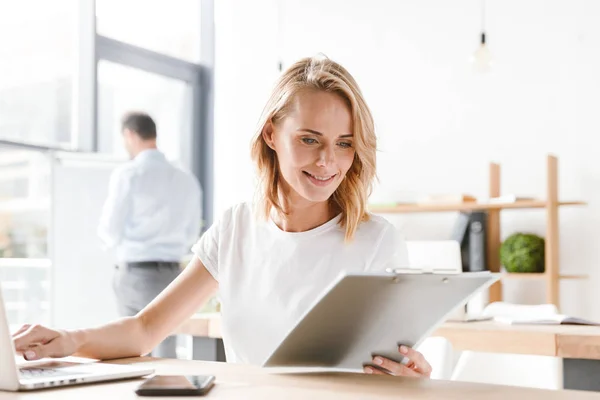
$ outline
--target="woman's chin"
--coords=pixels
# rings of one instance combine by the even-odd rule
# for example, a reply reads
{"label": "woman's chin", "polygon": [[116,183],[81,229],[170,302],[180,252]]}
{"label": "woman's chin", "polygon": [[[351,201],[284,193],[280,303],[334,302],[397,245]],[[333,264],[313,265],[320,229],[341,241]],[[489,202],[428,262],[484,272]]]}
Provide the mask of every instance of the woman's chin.
{"label": "woman's chin", "polygon": [[300,193],[303,198],[311,202],[317,203],[320,202],[325,202],[329,200],[335,191],[335,190],[338,187],[336,186],[332,188],[304,188]]}

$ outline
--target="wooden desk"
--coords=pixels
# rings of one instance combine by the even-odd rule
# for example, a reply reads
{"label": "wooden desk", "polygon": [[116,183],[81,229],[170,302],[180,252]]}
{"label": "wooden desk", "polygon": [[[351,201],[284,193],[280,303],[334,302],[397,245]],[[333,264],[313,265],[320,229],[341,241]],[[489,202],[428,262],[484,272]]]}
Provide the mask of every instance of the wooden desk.
{"label": "wooden desk", "polygon": [[600,327],[594,326],[554,325],[507,325],[487,321],[466,323],[455,322],[443,324],[433,335],[442,336],[448,339],[456,350],[469,350],[473,351],[551,356],[566,358],[600,360]]}
{"label": "wooden desk", "polygon": [[[447,322],[434,332],[431,336],[442,336],[449,340],[455,349],[460,351],[465,350],[484,352],[538,355],[568,358],[600,360],[600,327],[592,326],[546,325],[508,325],[485,321],[480,322]],[[216,314],[194,316],[177,329],[177,333],[210,338],[221,338],[220,317]]]}
{"label": "wooden desk", "polygon": [[[469,383],[359,374],[337,373],[295,373],[277,374],[258,367],[214,362],[142,358],[116,361],[120,363],[141,364],[154,368],[157,374],[212,374],[217,377],[215,386],[205,398],[210,399],[257,399],[264,400],[277,399],[296,400],[364,399],[436,399],[440,398],[452,400],[477,399],[492,399],[569,400],[600,399],[600,393],[573,391],[555,391]],[[140,379],[125,381],[49,389],[40,391],[16,393],[0,392],[0,400],[69,400],[140,399],[133,391],[141,383]]]}
{"label": "wooden desk", "polygon": [[[457,351],[466,351],[551,356],[563,358],[564,388],[600,391],[600,331],[600,327],[590,326],[546,325],[507,325],[487,321],[466,323],[456,322],[446,322],[431,335],[446,337]],[[195,316],[182,325],[176,332],[194,336],[194,349],[204,353],[197,353],[195,358],[224,361],[221,339],[220,318],[218,314]]]}

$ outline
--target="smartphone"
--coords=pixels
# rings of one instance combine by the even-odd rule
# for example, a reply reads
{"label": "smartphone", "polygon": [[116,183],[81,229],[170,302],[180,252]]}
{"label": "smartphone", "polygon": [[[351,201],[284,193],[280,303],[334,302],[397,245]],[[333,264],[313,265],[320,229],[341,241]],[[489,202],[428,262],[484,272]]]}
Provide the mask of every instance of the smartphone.
{"label": "smartphone", "polygon": [[214,384],[215,376],[209,375],[204,376],[194,375],[155,375],[142,383],[136,390],[136,394],[140,396],[197,396],[207,394]]}

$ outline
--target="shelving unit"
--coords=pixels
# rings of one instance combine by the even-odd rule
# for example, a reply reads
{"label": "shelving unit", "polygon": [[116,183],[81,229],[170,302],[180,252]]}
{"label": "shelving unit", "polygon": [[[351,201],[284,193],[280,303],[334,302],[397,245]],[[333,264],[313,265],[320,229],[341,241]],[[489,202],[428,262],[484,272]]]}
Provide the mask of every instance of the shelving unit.
{"label": "shelving unit", "polygon": [[[507,203],[487,203],[473,202],[434,204],[403,204],[368,207],[370,211],[376,213],[416,213],[476,211],[487,211],[487,264],[490,271],[495,272],[501,272],[500,267],[499,249],[501,244],[500,227],[500,212],[504,210],[545,209],[546,217],[545,252],[545,271],[541,273],[504,273],[501,280],[489,289],[489,302],[502,301],[502,280],[510,279],[544,280],[546,284],[546,302],[556,305],[560,310],[559,281],[563,279],[586,279],[587,275],[561,275],[559,271],[559,207],[568,206],[587,205],[581,201],[558,201],[558,158],[552,155],[547,156],[547,165],[546,200],[526,200]],[[489,198],[500,197],[500,165],[496,163],[491,163],[489,175]]]}
{"label": "shelving unit", "polygon": [[[371,211],[381,213],[410,213],[462,211],[481,211],[490,210],[513,209],[518,209],[547,208],[547,202],[542,200],[518,201],[510,203],[476,203],[440,204],[401,204],[394,206],[375,206],[370,208]],[[569,202],[559,202],[557,206],[576,205],[584,205],[587,203],[576,201]]]}

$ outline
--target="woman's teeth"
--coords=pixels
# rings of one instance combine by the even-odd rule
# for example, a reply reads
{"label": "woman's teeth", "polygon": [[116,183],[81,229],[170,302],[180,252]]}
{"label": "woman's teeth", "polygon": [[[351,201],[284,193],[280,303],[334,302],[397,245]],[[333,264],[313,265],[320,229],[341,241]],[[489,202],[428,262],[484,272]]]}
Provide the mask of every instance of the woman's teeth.
{"label": "woman's teeth", "polygon": [[309,173],[307,173],[308,175],[317,180],[322,181],[326,181],[330,179],[336,175],[323,176],[319,176],[313,175]]}

